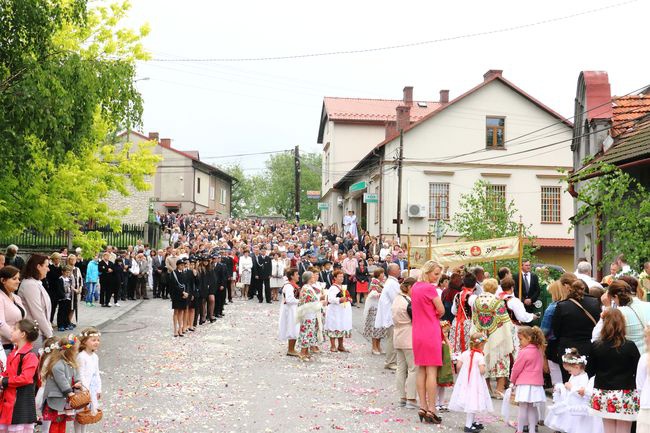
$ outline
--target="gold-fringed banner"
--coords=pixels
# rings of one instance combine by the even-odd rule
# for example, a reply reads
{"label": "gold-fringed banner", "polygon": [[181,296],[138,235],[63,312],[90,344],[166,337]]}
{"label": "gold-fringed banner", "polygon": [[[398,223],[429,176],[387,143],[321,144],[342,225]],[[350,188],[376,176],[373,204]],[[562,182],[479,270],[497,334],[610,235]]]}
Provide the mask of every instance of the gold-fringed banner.
{"label": "gold-fringed banner", "polygon": [[465,242],[460,242],[435,245],[431,247],[431,259],[444,266],[462,264],[492,261],[495,260],[518,258],[520,245],[518,236],[513,237]]}

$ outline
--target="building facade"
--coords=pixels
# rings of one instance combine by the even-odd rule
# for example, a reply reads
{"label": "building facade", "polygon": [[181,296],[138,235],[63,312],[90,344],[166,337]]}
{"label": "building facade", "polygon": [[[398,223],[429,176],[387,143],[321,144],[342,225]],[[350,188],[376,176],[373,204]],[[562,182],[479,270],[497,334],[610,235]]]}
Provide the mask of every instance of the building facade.
{"label": "building facade", "polygon": [[[563,265],[567,270],[573,267],[573,239],[570,233],[570,218],[573,214],[572,199],[560,182],[563,176],[558,170],[570,170],[573,158],[569,149],[572,136],[572,125],[561,116],[504,78],[501,71],[492,70],[485,74],[483,82],[467,92],[443,104],[413,123],[410,112],[417,103],[404,103],[395,108],[396,125],[385,123],[385,138],[377,143],[331,187],[340,195],[341,211],[354,210],[363,228],[383,238],[395,238],[398,195],[401,195],[402,239],[408,232],[414,244],[426,244],[428,231],[434,231],[434,224],[448,225],[458,209],[461,196],[470,192],[478,179],[491,183],[491,193],[513,202],[541,248],[537,255],[543,262]],[[397,130],[403,130],[402,188],[398,189],[397,157],[400,150],[400,137]],[[447,229],[443,242],[456,240],[459,234]],[[364,203],[364,194],[372,194],[366,201],[378,198],[376,203]]]}
{"label": "building facade", "polygon": [[153,205],[155,212],[205,213],[226,218],[230,217],[231,203],[231,189],[234,178],[216,167],[201,161],[197,151],[183,151],[173,148],[169,138],[159,138],[158,132],[152,132],[146,135],[133,131],[125,131],[118,136],[119,140],[136,144],[152,140],[156,142],[153,153],[162,156],[157,166],[155,175],[149,181],[152,187],[146,191],[134,191],[127,197],[116,195],[110,197],[109,201],[115,209],[129,209],[128,214],[123,218],[123,222],[142,223],[147,220],[149,205]]}

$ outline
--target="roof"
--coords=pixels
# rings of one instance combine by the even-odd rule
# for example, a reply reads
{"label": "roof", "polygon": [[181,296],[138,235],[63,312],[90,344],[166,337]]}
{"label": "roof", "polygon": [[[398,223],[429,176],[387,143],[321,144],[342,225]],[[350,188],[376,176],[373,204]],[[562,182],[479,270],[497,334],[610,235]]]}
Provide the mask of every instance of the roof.
{"label": "roof", "polygon": [[[363,123],[377,125],[383,125],[389,122],[396,121],[396,108],[401,105],[405,105],[403,99],[375,99],[332,97],[324,97],[317,143],[322,143],[325,124],[328,119],[336,122]],[[446,104],[436,101],[414,101],[411,106],[410,117],[410,122],[416,122],[420,120],[428,114],[438,109]]]}
{"label": "roof", "polygon": [[613,111],[612,124],[612,129],[611,133],[612,137],[616,137],[624,132],[633,124],[635,120],[645,116],[650,113],[650,95],[629,95],[625,96],[612,98]]}
{"label": "roof", "polygon": [[548,248],[574,248],[575,242],[574,238],[535,238],[532,243],[537,247]]}
{"label": "roof", "polygon": [[[324,97],[324,104],[329,120],[334,121],[356,121],[379,122],[384,123],[390,121],[396,121],[396,108],[404,104],[404,100],[381,99],[339,98],[337,97]],[[414,122],[421,120],[424,116],[440,108],[444,103],[430,101],[418,102],[414,101],[411,107],[411,121]]]}
{"label": "roof", "polygon": [[[447,103],[441,105],[435,110],[426,115],[419,120],[403,130],[403,134],[409,131],[417,127],[436,115],[476,92],[495,81],[499,81],[537,106],[572,129],[573,125],[569,120],[510,82],[504,78],[499,73],[492,75],[481,83],[473,88]],[[380,143],[373,149],[354,167],[342,178],[333,187],[339,189],[343,183],[347,181],[351,173],[359,173],[358,169],[362,168],[366,166],[370,157],[376,155],[376,151],[395,139],[396,135],[386,139]]]}
{"label": "roof", "polygon": [[[213,165],[201,161],[199,157],[199,152],[195,150],[187,151],[182,151],[172,147],[162,146],[159,140],[157,145],[165,149],[167,149],[193,160],[197,165],[203,169],[224,179],[237,182],[238,180],[234,177]],[[129,131],[125,130],[117,135],[118,138],[125,135],[128,133],[136,135],[147,140],[151,140],[153,139],[137,131]]]}
{"label": "roof", "polygon": [[163,207],[172,208],[177,208],[181,206],[181,203],[179,202],[166,202],[162,204]]}
{"label": "roof", "polygon": [[617,136],[613,144],[610,148],[594,161],[612,164],[620,164],[632,160],[636,160],[650,156],[650,114],[631,123],[626,124],[627,128],[624,132]]}

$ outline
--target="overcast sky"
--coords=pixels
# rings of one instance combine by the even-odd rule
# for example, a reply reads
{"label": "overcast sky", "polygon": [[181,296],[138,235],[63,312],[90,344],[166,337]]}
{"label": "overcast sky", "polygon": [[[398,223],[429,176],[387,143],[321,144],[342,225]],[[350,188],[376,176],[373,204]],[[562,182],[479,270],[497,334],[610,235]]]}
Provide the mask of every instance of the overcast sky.
{"label": "overcast sky", "polygon": [[128,23],[135,26],[148,21],[152,29],[144,44],[156,59],[267,57],[363,49],[434,40],[513,27],[567,16],[611,5],[618,5],[606,10],[513,31],[459,39],[401,49],[355,54],[281,60],[200,63],[184,62],[150,62],[138,64],[138,78],[150,78],[136,83],[145,100],[144,132],[156,131],[173,140],[172,146],[185,150],[199,150],[202,160],[219,165],[238,162],[251,172],[263,167],[266,156],[227,158],[213,158],[227,155],[288,149],[299,144],[302,151],[320,151],[316,142],[323,96],[337,96],[400,99],[404,85],[414,86],[415,100],[438,100],[440,89],[450,89],[450,100],[481,82],[487,69],[503,69],[506,78],[563,115],[572,117],[577,78],[581,70],[607,70],[613,93],[621,95],[650,83],[650,60],[645,49],[650,2],[643,0],[629,2],[610,0],[489,1],[459,0],[448,2],[431,1],[333,0],[327,2],[289,1],[134,0]]}

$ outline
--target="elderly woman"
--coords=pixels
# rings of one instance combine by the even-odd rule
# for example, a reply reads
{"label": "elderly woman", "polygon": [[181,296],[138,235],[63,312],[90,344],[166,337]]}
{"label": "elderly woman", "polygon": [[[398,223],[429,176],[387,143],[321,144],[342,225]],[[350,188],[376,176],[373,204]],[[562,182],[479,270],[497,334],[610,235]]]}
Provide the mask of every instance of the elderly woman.
{"label": "elderly woman", "polygon": [[305,271],[302,276],[302,281],[303,285],[300,291],[298,306],[296,313],[296,322],[300,324],[299,333],[297,343],[301,350],[299,358],[303,361],[308,361],[312,359],[309,352],[310,348],[313,354],[318,352],[319,334],[320,333],[318,325],[319,317],[321,313],[322,299],[312,285],[315,284],[314,273],[310,271]]}
{"label": "elderly woman", "polygon": [[372,338],[372,355],[381,355],[381,339],[386,335],[386,328],[379,328],[375,327],[375,322],[377,313],[378,303],[383,287],[386,278],[385,273],[383,268],[378,267],[373,273],[369,288],[369,292],[366,299],[364,309],[365,325],[363,335],[367,338]]}
{"label": "elderly woman", "polygon": [[471,333],[480,332],[489,337],[483,351],[485,358],[487,370],[487,380],[489,385],[490,379],[496,379],[496,390],[493,396],[498,399],[503,399],[507,379],[510,373],[510,357],[514,350],[512,331],[513,327],[504,301],[498,298],[495,294],[499,285],[495,279],[490,278],[483,281],[483,293],[477,296],[473,306]]}
{"label": "elderly woman", "polygon": [[17,267],[11,266],[4,266],[0,271],[0,337],[6,356],[10,353],[13,348],[13,344],[11,341],[11,335],[15,324],[19,321],[25,318],[26,312],[23,306],[21,298],[15,294],[20,284],[20,273]]}
{"label": "elderly woman", "polygon": [[[581,280],[577,280],[573,274],[568,275],[564,274],[560,280],[566,288],[568,281],[573,281],[568,288],[566,300],[558,302],[551,323],[552,331],[557,340],[557,351],[559,358],[565,353],[565,349],[576,348],[580,354],[589,358],[592,346],[591,342],[593,330],[601,311],[598,300],[589,296],[585,296],[586,284]],[[569,381],[569,373],[562,367],[563,382]],[[591,373],[590,362],[587,366],[588,373]]]}
{"label": "elderly woman", "polygon": [[79,298],[82,292],[83,286],[83,277],[80,269],[76,266],[77,258],[74,254],[70,254],[66,260],[67,265],[72,268],[72,273],[71,277],[72,281],[72,303],[71,308],[68,319],[73,324],[73,317],[75,316],[75,312],[78,317],[78,308]]}
{"label": "elderly woman", "polygon": [[41,335],[41,339],[34,342],[33,346],[37,349],[42,346],[42,341],[53,336],[53,331],[50,319],[52,308],[50,298],[41,281],[45,278],[49,270],[48,257],[40,254],[33,254],[26,263],[23,276],[24,278],[19,287],[19,291],[26,313],[26,318],[36,321]]}
{"label": "elderly woman", "polygon": [[249,252],[248,248],[245,248],[243,254],[240,258],[239,262],[240,278],[240,282],[243,286],[241,290],[241,298],[248,298],[248,290],[251,283],[251,279],[253,262]]}
{"label": "elderly woman", "polygon": [[299,278],[298,270],[295,268],[289,268],[286,272],[287,281],[282,290],[282,297],[283,301],[280,308],[279,331],[278,335],[280,340],[284,341],[288,341],[288,345],[287,356],[299,356],[295,349],[296,341],[298,337],[298,327],[295,318],[298,299],[300,288],[298,284]]}
{"label": "elderly woman", "polygon": [[551,302],[544,312],[540,327],[547,341],[545,352],[552,384],[554,385],[562,383],[562,375],[560,367],[561,360],[557,350],[557,339],[554,335],[551,326],[554,313],[558,302],[566,299],[566,290],[561,282],[558,280],[551,283],[547,288],[551,298]]}
{"label": "elderly woman", "polygon": [[413,354],[412,331],[412,322],[410,308],[411,300],[410,296],[412,287],[416,280],[409,277],[404,280],[400,287],[400,292],[393,302],[391,310],[394,326],[394,348],[396,352],[397,358],[396,385],[399,398],[399,405],[411,409],[417,409],[416,390],[416,378],[417,370],[414,361]]}
{"label": "elderly woman", "polygon": [[[352,299],[349,293],[342,286],[344,276],[342,270],[335,270],[333,273],[333,283],[328,292],[327,298],[328,302],[325,326],[326,333],[330,339],[330,352],[350,352],[344,346],[344,338],[350,338],[352,329],[352,316],[351,305]],[[338,339],[338,348],[336,343]]]}

